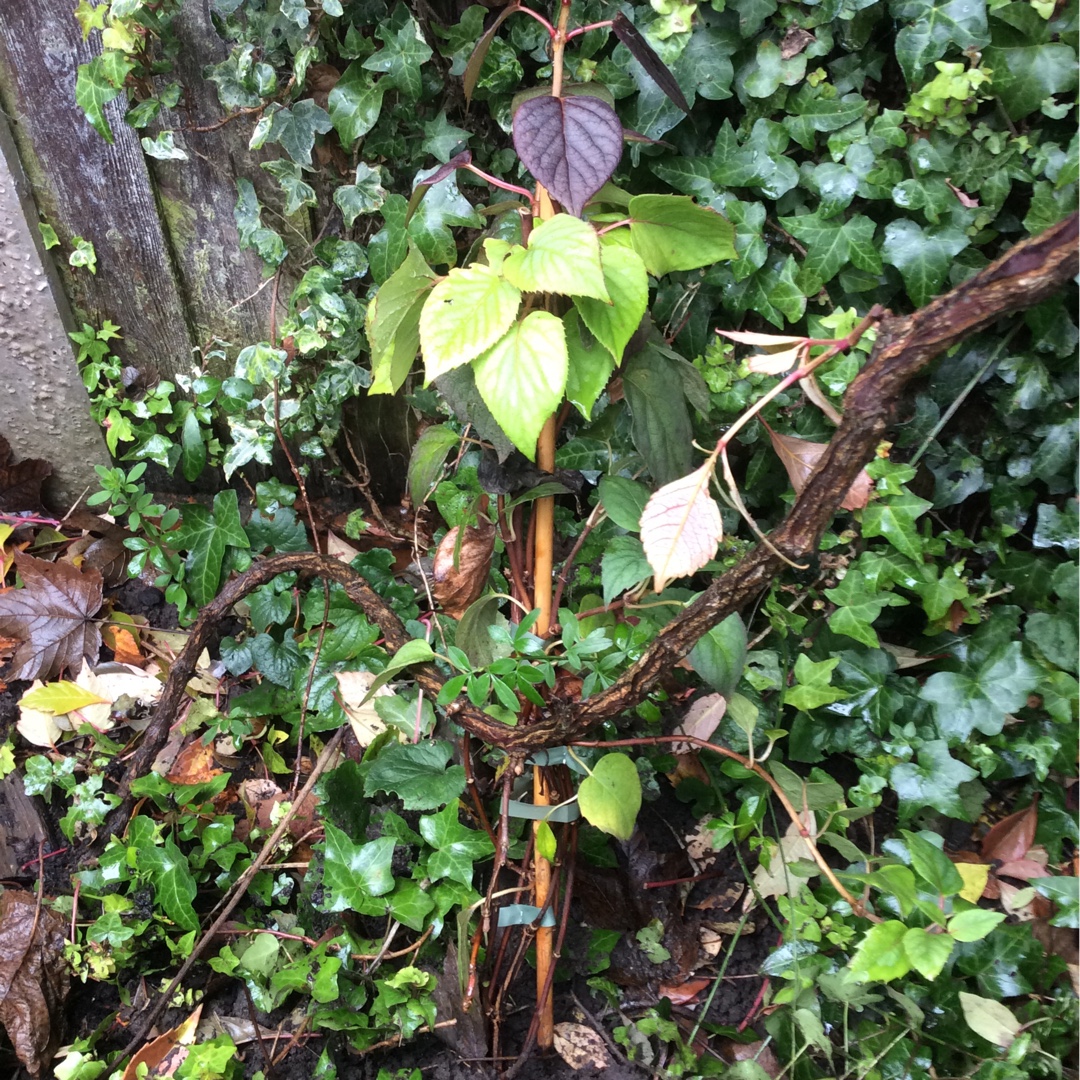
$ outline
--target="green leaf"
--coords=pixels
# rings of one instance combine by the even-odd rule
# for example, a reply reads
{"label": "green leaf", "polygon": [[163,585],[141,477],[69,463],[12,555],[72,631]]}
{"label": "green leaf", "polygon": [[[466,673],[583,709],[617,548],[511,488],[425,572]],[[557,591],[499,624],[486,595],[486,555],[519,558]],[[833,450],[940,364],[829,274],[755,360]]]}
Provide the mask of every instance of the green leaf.
{"label": "green leaf", "polygon": [[350,229],[358,216],[374,213],[382,207],[388,194],[381,184],[381,171],[360,161],[356,168],[353,184],[337,187],[334,192],[334,203],[341,210],[345,226]]}
{"label": "green leaf", "polygon": [[420,98],[422,87],[422,75],[421,68],[433,55],[416,20],[409,16],[401,27],[394,31],[385,23],[381,23],[376,31],[377,36],[384,42],[383,48],[362,62],[362,66],[369,71],[384,72],[405,97],[414,101]]}
{"label": "green leaf", "polygon": [[696,205],[691,198],[684,196],[654,195],[639,195],[631,199],[629,209],[631,238],[634,249],[642,259],[649,273],[658,277],[676,270],[694,270],[717,262],[736,258],[734,226],[715,211]]}
{"label": "green leaf", "polygon": [[662,486],[690,473],[694,469],[693,430],[687,405],[682,377],[676,365],[652,345],[626,360],[623,372],[624,393],[631,412],[631,431],[634,445],[644,459],[657,485]]}
{"label": "green leaf", "polygon": [[852,568],[848,570],[841,582],[836,588],[825,590],[825,596],[839,607],[829,616],[828,624],[834,632],[846,635],[874,649],[880,648],[880,643],[872,625],[886,606],[905,606],[909,601],[891,592],[876,592],[861,571]]}
{"label": "green leaf", "polygon": [[578,799],[582,815],[594,826],[619,839],[628,840],[631,836],[641,803],[641,783],[637,768],[629,757],[620,753],[610,753],[601,758],[594,767],[590,775],[583,779],[579,787]]}
{"label": "green leaf", "polygon": [[189,155],[181,148],[174,145],[174,131],[165,131],[160,133],[153,138],[143,137],[140,141],[143,151],[149,156],[158,160],[174,160],[183,161],[188,160]]}
{"label": "green leaf", "polygon": [[938,894],[945,897],[954,896],[964,888],[963,878],[953,863],[941,848],[923,836],[906,830],[901,830],[901,835],[905,841],[913,870],[920,879]]}
{"label": "green leaf", "polygon": [[270,269],[270,274],[287,256],[288,252],[280,235],[275,231],[262,225],[261,218],[262,208],[252,184],[247,178],[239,178],[237,182],[238,198],[234,213],[235,219],[238,229],[241,248],[252,248]]}
{"label": "green leaf", "polygon": [[280,642],[267,633],[258,634],[251,642],[251,654],[254,665],[265,678],[276,685],[287,688],[293,686],[294,678],[301,665],[301,656],[299,647],[295,641],[295,631],[291,627],[284,633],[284,640]]}
{"label": "green leaf", "polygon": [[862,981],[873,981],[886,982],[902,977],[910,971],[912,966],[904,948],[904,939],[908,930],[904,923],[894,920],[888,920],[870,928],[857,948],[850,962],[850,970]]}
{"label": "green leaf", "polygon": [[919,927],[915,927],[908,930],[902,939],[903,949],[913,968],[929,981],[933,981],[940,975],[954,948],[954,940],[946,934],[935,933]]}
{"label": "green leaf", "polygon": [[[922,307],[937,294],[944,282],[955,256],[969,246],[970,240],[962,229],[952,226],[947,226],[925,229],[907,218],[886,224],[882,253],[885,261],[899,270],[912,303],[917,307]],[[956,0],[967,4],[971,0]]]}
{"label": "green leaf", "polygon": [[615,366],[615,358],[582,325],[579,311],[574,307],[563,318],[568,358],[568,370],[565,394],[585,420],[590,420],[596,403],[609,382]]}
{"label": "green leaf", "polygon": [[137,847],[137,864],[141,870],[148,872],[154,887],[157,902],[171,920],[184,930],[199,930],[199,921],[193,906],[197,893],[196,882],[190,871],[187,859],[169,836],[162,846],[145,844]]}
{"label": "green leaf", "polygon": [[200,424],[194,408],[189,410],[182,429],[181,444],[181,467],[184,478],[190,483],[195,481],[203,471],[207,460],[207,452]]}
{"label": "green leaf", "polygon": [[324,911],[335,912],[350,909],[367,914],[381,914],[385,909],[385,902],[373,903],[374,898],[383,896],[395,886],[391,866],[395,844],[393,837],[381,837],[368,843],[356,844],[346,834],[329,822],[325,822],[325,853],[323,877]]}
{"label": "green leaf", "polygon": [[915,527],[915,521],[932,507],[932,503],[916,496],[905,490],[901,495],[874,502],[863,509],[861,525],[864,538],[884,537],[900,552],[918,562],[922,560],[923,542]]}
{"label": "green leaf", "polygon": [[171,544],[181,551],[188,551],[184,584],[192,603],[197,607],[204,607],[215,597],[220,580],[222,564],[227,547],[250,548],[250,541],[240,522],[237,495],[234,490],[225,490],[215,496],[213,513],[203,506],[192,504],[185,507],[181,527],[169,535]]}
{"label": "green leaf", "polygon": [[39,222],[38,225],[44,248],[47,250],[60,245],[60,241],[52,225],[46,222]]}
{"label": "green leaf", "polygon": [[986,18],[986,5],[984,0],[895,0],[889,6],[894,17],[909,24],[900,29],[896,36],[895,52],[909,86],[920,82],[924,66],[943,57],[951,45],[959,52],[968,49],[980,49],[990,42]]}
{"label": "green leaf", "polygon": [[1001,646],[980,663],[966,663],[959,672],[938,672],[927,679],[920,693],[921,698],[933,705],[938,727],[943,736],[953,745],[965,742],[975,729],[989,736],[1000,734],[1008,715],[1025,706],[1029,694],[1038,686],[1038,671],[1023,655],[1021,642],[1015,641]]}
{"label": "green leaf", "polygon": [[956,942],[972,942],[984,939],[999,925],[1005,920],[1006,916],[1003,912],[995,912],[977,908],[953,914],[948,923],[948,933]]}
{"label": "green leaf", "polygon": [[420,346],[420,319],[425,299],[435,283],[435,276],[415,246],[410,248],[404,262],[380,287],[374,299],[368,306],[365,317],[365,330],[372,356],[372,381],[369,394],[396,393],[408,375]]}
{"label": "green leaf", "polygon": [[465,791],[465,771],[462,765],[446,766],[453,752],[453,745],[443,741],[429,741],[416,744],[392,743],[384,747],[367,769],[365,776],[365,791],[369,797],[379,790],[399,797],[407,810],[430,810],[439,808],[458,798]]}
{"label": "green leaf", "polygon": [[448,122],[445,109],[434,119],[423,123],[424,139],[420,148],[435,157],[439,162],[446,164],[471,137],[471,133]]}
{"label": "green leaf", "polygon": [[621,528],[634,533],[639,532],[641,515],[650,496],[649,489],[639,482],[618,476],[603,476],[599,482],[599,490],[600,500],[607,515]]}
{"label": "green leaf", "polygon": [[1022,1026],[1013,1013],[1001,1002],[959,991],[959,999],[964,1017],[971,1030],[993,1044],[1005,1048],[1009,1047],[1020,1032]]}
{"label": "green leaf", "polygon": [[523,291],[591,297],[606,304],[612,303],[605,284],[605,275],[602,267],[599,240],[595,231],[587,222],[567,214],[558,214],[534,228],[529,237],[527,247],[515,247],[504,261],[501,271],[506,279]]}
{"label": "green leaf", "polygon": [[907,820],[928,806],[947,816],[963,820],[969,817],[960,795],[960,785],[976,778],[978,774],[974,769],[952,757],[945,739],[924,741],[917,754],[918,764],[904,763],[894,765],[888,778],[899,800],[901,816]]}
{"label": "green leaf", "polygon": [[880,273],[882,266],[880,253],[874,243],[875,223],[865,216],[856,215],[846,222],[842,217],[825,219],[821,210],[814,213],[780,219],[783,227],[808,246],[807,255],[802,264],[805,270],[815,275],[823,284],[828,282],[849,262],[870,273]]}
{"label": "green leaf", "polygon": [[652,576],[653,571],[645,555],[640,541],[637,537],[627,536],[617,536],[608,542],[601,560],[601,575],[604,604],[608,604],[625,590],[633,587]]}
{"label": "green leaf", "polygon": [[416,931],[422,930],[426,916],[437,907],[434,898],[427,893],[419,882],[399,878],[392,893],[386,898],[389,906],[389,912],[392,918]]}
{"label": "green leaf", "polygon": [[469,267],[451,269],[447,277],[437,284],[425,302],[420,318],[420,337],[428,382],[475,358],[499,342],[514,321],[520,302],[520,291],[488,266],[475,263]]}
{"label": "green leaf", "polygon": [[415,508],[422,506],[441,476],[446,458],[450,451],[459,444],[461,436],[448,425],[432,425],[425,429],[413,447],[408,469],[408,478],[410,497]]}
{"label": "green leaf", "polygon": [[486,833],[468,829],[460,823],[457,803],[453,802],[435,816],[421,817],[418,826],[421,836],[435,850],[428,856],[427,873],[431,879],[450,878],[467,886],[472,885],[475,865],[494,854],[494,846]]}
{"label": "green leaf", "polygon": [[542,819],[535,825],[535,841],[537,853],[543,858],[551,862],[555,860],[557,853],[557,841],[549,823]]}
{"label": "green leaf", "polygon": [[848,696],[844,691],[835,688],[830,685],[833,672],[840,661],[839,656],[818,662],[813,661],[804,653],[800,653],[796,661],[794,672],[797,685],[784,691],[784,704],[803,711],[808,711],[843,699]]}
{"label": "green leaf", "polygon": [[992,86],[994,94],[1002,103],[1011,120],[1018,121],[1037,111],[1046,99],[1055,95],[1072,93],[1077,88],[1077,55],[1073,46],[1064,42],[1045,41],[999,47],[992,45],[983,52],[983,63],[994,72]]}
{"label": "green leaf", "polygon": [[[118,85],[110,79],[102,56],[97,56],[90,63],[78,65],[75,92],[75,100],[91,124],[108,143],[113,143],[113,137],[109,123],[104,113],[104,107],[122,93],[123,79]],[[135,65],[132,61],[128,70],[133,69]]]}
{"label": "green leaf", "polygon": [[579,294],[574,301],[582,321],[589,330],[611,353],[616,363],[621,363],[625,348],[640,325],[648,305],[648,279],[644,263],[634,250],[620,245],[610,244],[602,249],[601,256],[604,286],[610,297],[610,304]]}
{"label": "green leaf", "polygon": [[562,320],[547,312],[534,310],[520,322],[513,325],[503,338],[475,361],[474,370],[477,387],[492,415],[507,436],[529,460],[535,460],[537,439],[545,422],[555,411],[562,399],[567,379],[568,358]]}
{"label": "green leaf", "polygon": [[328,116],[343,145],[347,151],[356,140],[364,136],[374,127],[380,116],[384,94],[389,85],[383,80],[377,80],[365,71],[363,63],[356,61],[349,66],[328,95]]}
{"label": "green leaf", "polygon": [[295,163],[308,167],[312,165],[311,152],[314,146],[316,134],[324,134],[333,128],[330,115],[310,98],[302,98],[294,103],[291,108],[280,108],[273,115],[267,140],[279,142]]}
{"label": "green leaf", "polygon": [[746,629],[738,613],[733,613],[699,639],[687,658],[692,668],[715,690],[727,699],[731,698],[741,678],[745,664],[747,645]]}
{"label": "green leaf", "polygon": [[866,101],[861,94],[851,93],[838,98],[828,84],[813,86],[804,82],[788,100],[782,123],[796,141],[805,149],[813,151],[815,147],[815,133],[836,131],[862,118],[867,108]]}

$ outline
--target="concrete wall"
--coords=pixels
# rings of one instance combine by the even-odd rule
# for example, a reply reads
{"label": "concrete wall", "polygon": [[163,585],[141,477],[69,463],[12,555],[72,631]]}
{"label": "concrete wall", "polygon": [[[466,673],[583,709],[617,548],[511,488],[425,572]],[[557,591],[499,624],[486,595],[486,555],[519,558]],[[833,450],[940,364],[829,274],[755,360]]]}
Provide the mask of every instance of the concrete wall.
{"label": "concrete wall", "polygon": [[38,218],[5,121],[0,114],[0,428],[10,444],[16,459],[41,458],[51,462],[55,473],[44,489],[55,509],[70,507],[87,486],[96,491],[97,477],[92,465],[109,463],[100,427],[90,418],[88,397],[78,373],[67,331],[73,327],[67,303],[49,258],[42,250],[37,225]]}

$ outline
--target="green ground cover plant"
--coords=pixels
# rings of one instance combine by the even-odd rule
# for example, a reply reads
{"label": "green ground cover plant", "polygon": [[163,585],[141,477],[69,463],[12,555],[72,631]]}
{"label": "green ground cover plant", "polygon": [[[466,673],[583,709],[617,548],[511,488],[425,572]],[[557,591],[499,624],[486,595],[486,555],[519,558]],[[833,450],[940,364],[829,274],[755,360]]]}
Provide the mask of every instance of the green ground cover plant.
{"label": "green ground cover plant", "polygon": [[[124,370],[109,344],[123,328],[86,326],[72,336],[116,465],[90,500],[127,528],[128,571],[156,583],[192,635],[168,647],[146,732],[137,736],[84,715],[121,697],[69,664],[17,652],[8,676],[40,681],[1,764],[56,808],[57,826],[83,858],[43,908],[74,926],[66,961],[81,979],[115,985],[125,1006],[137,972],[154,981],[155,1004],[136,1017],[126,1047],[105,1026],[69,1045],[57,1074],[72,1080],[119,1074],[166,1004],[193,1012],[209,971],[242,987],[253,1017],[303,1016],[285,1053],[305,1044],[314,1076],[353,1076],[352,1057],[449,1025],[471,1041],[451,1044],[514,1074],[534,1047],[566,1051],[554,1023],[563,978],[588,989],[597,1052],[661,1076],[1012,1079],[1073,1075],[1077,1029],[1076,4],[829,0],[560,5],[556,8],[214,0],[228,56],[205,73],[218,86],[224,121],[249,125],[274,197],[241,180],[235,206],[240,248],[260,259],[281,300],[264,341],[219,343],[176,383],[125,394]],[[104,104],[123,95],[149,155],[183,161],[183,131],[160,128],[183,89],[171,77],[170,3],[86,1],[76,11],[102,55],[82,67],[75,95],[95,129],[111,138]],[[670,875],[665,897],[636,901],[632,938],[652,1003],[628,1005],[614,927],[589,923],[573,895],[599,866],[639,897],[661,896],[639,869],[649,807],[701,822],[706,852]],[[403,516],[378,498],[354,449],[350,402],[367,395],[403,395],[416,425]],[[231,1035],[193,1034],[176,1076],[271,1075],[274,1057],[260,1038],[245,1066]],[[24,586],[0,594],[0,632],[25,637],[16,606],[47,603],[41,571],[6,528],[4,568]],[[738,1016],[709,1012],[750,926],[773,940]],[[741,881],[743,897],[718,952],[706,950],[700,896],[719,865]],[[531,965],[537,1002],[529,1028],[510,1046],[503,1031],[509,987]],[[208,502],[165,506],[147,485],[147,462],[215,491]],[[172,725],[189,738],[182,764],[153,768]],[[162,647],[152,628],[112,613],[143,653]],[[353,492],[353,512],[328,521],[317,494]]]}

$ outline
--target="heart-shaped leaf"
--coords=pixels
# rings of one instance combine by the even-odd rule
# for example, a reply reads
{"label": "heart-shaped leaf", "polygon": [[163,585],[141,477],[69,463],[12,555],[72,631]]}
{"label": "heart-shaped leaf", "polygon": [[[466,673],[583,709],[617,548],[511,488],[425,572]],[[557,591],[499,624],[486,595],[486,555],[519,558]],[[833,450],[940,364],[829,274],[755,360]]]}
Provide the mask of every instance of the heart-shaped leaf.
{"label": "heart-shaped leaf", "polygon": [[526,101],[519,107],[513,121],[513,140],[517,154],[535,178],[573,215],[580,216],[586,203],[611,177],[622,156],[623,132],[621,123],[613,108],[601,99],[584,95],[568,97],[540,96]]}
{"label": "heart-shaped leaf", "polygon": [[640,324],[646,310],[648,301],[648,283],[646,269],[640,257],[630,248],[612,244],[603,249],[601,257],[604,283],[612,302],[606,304],[582,294],[575,302],[582,320],[590,331],[612,354],[617,364],[621,362],[625,348]]}
{"label": "heart-shaped leaf", "polygon": [[524,292],[542,292],[591,298],[605,308],[610,306],[612,299],[605,284],[607,277],[607,265],[602,267],[600,245],[596,232],[588,223],[566,214],[558,214],[535,228],[530,235],[527,247],[515,247],[502,264],[502,272],[506,279]]}
{"label": "heart-shaped leaf", "polygon": [[622,840],[630,839],[641,803],[641,789],[640,778],[634,763],[625,754],[611,753],[601,758],[588,776],[580,783],[578,799],[582,814],[590,824]]}
{"label": "heart-shaped leaf", "polygon": [[562,321],[548,312],[532,312],[475,362],[474,369],[477,388],[495,419],[508,437],[531,460],[535,460],[537,438],[545,422],[558,406],[566,385],[568,358]]}
{"label": "heart-shaped leaf", "polygon": [[666,485],[652,495],[641,516],[641,540],[646,556],[655,576],[655,590],[661,592],[670,580],[695,573],[713,558],[722,535],[722,522],[719,508],[708,492],[715,462],[710,459],[697,470]]}

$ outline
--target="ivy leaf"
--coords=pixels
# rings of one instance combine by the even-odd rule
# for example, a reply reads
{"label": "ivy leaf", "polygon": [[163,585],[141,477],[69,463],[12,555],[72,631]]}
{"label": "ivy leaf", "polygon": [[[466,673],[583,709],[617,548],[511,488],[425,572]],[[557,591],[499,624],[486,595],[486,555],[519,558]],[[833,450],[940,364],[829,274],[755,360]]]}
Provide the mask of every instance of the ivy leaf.
{"label": "ivy leaf", "polygon": [[562,320],[547,312],[533,311],[520,322],[514,324],[502,339],[476,360],[474,370],[477,388],[493,416],[507,436],[529,460],[535,461],[537,439],[545,422],[554,412],[562,399],[567,380],[568,356]]}
{"label": "ivy leaf", "polygon": [[273,114],[267,139],[278,142],[286,151],[294,162],[310,168],[312,164],[311,152],[314,145],[316,134],[324,134],[332,129],[333,125],[330,117],[326,111],[308,97],[295,102],[291,108],[282,107]]}
{"label": "ivy leaf", "polygon": [[187,859],[169,836],[162,846],[147,844],[137,847],[137,861],[139,868],[148,871],[154,887],[156,899],[168,917],[180,927],[188,931],[198,930],[199,922],[193,906],[197,893],[197,886],[189,868]]}
{"label": "ivy leaf", "polygon": [[477,357],[502,339],[517,315],[521,292],[487,265],[475,263],[466,268],[455,268],[434,287],[421,312],[419,327],[427,383]]}
{"label": "ivy leaf", "polygon": [[427,875],[434,880],[445,878],[456,880],[467,886],[472,884],[475,864],[494,854],[494,847],[486,833],[467,828],[460,823],[457,803],[453,802],[437,815],[420,818],[418,829],[422,837],[434,850],[428,858]]}
{"label": "ivy leaf", "polygon": [[444,164],[450,161],[462,145],[470,139],[472,133],[448,123],[445,109],[433,120],[423,122],[424,138],[420,148]]}
{"label": "ivy leaf", "polygon": [[316,204],[316,195],[314,189],[303,180],[301,167],[294,162],[282,159],[261,163],[263,169],[275,176],[286,196],[284,211],[287,215],[294,214],[304,206],[312,206]]}
{"label": "ivy leaf", "polygon": [[904,490],[901,494],[869,505],[862,512],[862,533],[865,538],[883,536],[901,553],[917,561],[922,559],[923,542],[915,527],[915,521],[932,507],[932,503]]}
{"label": "ivy leaf", "polygon": [[908,84],[913,86],[920,82],[924,66],[941,58],[952,45],[959,51],[982,48],[990,42],[986,18],[986,6],[983,0],[900,0],[890,4],[891,13],[896,19],[909,23],[896,34],[895,52]]}
{"label": "ivy leaf", "polygon": [[582,95],[559,97],[544,95],[528,99],[520,105],[513,118],[513,142],[519,157],[531,174],[575,217],[580,217],[586,202],[608,181],[621,160],[623,145],[622,124],[612,107],[599,98]]}
{"label": "ivy leaf", "polygon": [[361,161],[356,167],[354,183],[336,188],[333,198],[335,203],[341,211],[346,227],[351,227],[358,216],[369,214],[379,210],[385,202],[388,192],[381,186],[381,171],[377,168],[372,168]]}
{"label": "ivy leaf", "polygon": [[611,301],[607,303],[578,292],[575,297],[575,304],[582,322],[604,347],[610,351],[616,363],[621,363],[626,346],[637,330],[646,311],[648,302],[648,279],[646,269],[641,257],[633,250],[614,243],[602,248],[601,255],[604,287]]}
{"label": "ivy leaf", "polygon": [[615,360],[612,354],[581,325],[580,311],[575,307],[570,310],[564,318],[564,328],[568,357],[568,372],[565,393],[567,398],[578,410],[585,420],[590,420],[596,402],[607,385],[614,370]]}
{"label": "ivy leaf", "polygon": [[967,664],[958,672],[940,672],[929,676],[919,696],[933,705],[938,727],[942,735],[953,745],[965,742],[975,729],[989,736],[1000,734],[1008,715],[1026,705],[1028,695],[1038,684],[1038,670],[1023,656],[1021,642],[1015,641],[1000,646],[978,665]]}
{"label": "ivy leaf", "polygon": [[415,744],[392,743],[384,748],[365,771],[365,792],[369,797],[380,790],[400,798],[406,810],[434,810],[458,798],[465,789],[465,771],[462,765],[446,766],[453,752],[452,744],[444,741],[431,741]]}
{"label": "ivy leaf", "polygon": [[[885,261],[899,270],[912,303],[917,307],[922,307],[937,294],[947,275],[954,257],[969,246],[970,240],[962,229],[952,226],[924,229],[914,221],[904,219],[886,224],[882,253]],[[958,0],[965,3],[969,0]]]}
{"label": "ivy leaf", "polygon": [[906,599],[891,592],[876,592],[861,571],[854,569],[849,569],[837,587],[825,590],[825,596],[839,607],[829,616],[828,625],[834,632],[846,635],[874,649],[880,648],[880,642],[872,625],[886,606],[903,606],[909,603]]}
{"label": "ivy leaf", "polygon": [[643,549],[655,576],[654,588],[657,593],[662,592],[670,580],[691,575],[708,563],[714,556],[723,532],[723,527],[719,507],[708,491],[715,468],[715,460],[708,460],[697,470],[662,487],[651,496],[642,514],[640,524]]}
{"label": "ivy leaf", "polygon": [[1077,55],[1072,45],[1061,42],[1047,41],[988,47],[983,54],[985,63],[993,72],[993,92],[1001,101],[1011,120],[1018,121],[1038,110],[1047,98],[1060,94],[1072,93],[1077,88]]}
{"label": "ivy leaf", "polygon": [[676,270],[694,270],[717,262],[736,258],[734,226],[716,211],[696,205],[688,196],[660,195],[639,195],[631,199],[629,207],[631,242],[650,274],[658,277]]}
{"label": "ivy leaf", "polygon": [[601,576],[604,602],[605,606],[627,589],[632,588],[652,575],[652,568],[646,557],[641,542],[634,536],[616,536],[607,545],[601,560]]}
{"label": "ivy leaf", "polygon": [[185,572],[184,585],[193,604],[197,607],[204,607],[214,599],[220,580],[223,560],[228,546],[246,549],[250,547],[250,541],[240,522],[237,493],[231,489],[217,493],[215,497],[212,512],[205,507],[195,504],[186,505],[180,528],[170,535],[170,543],[179,550],[188,552]]}
{"label": "ivy leaf", "polygon": [[238,229],[241,248],[252,248],[267,266],[270,274],[287,256],[288,252],[280,235],[274,230],[264,226],[261,221],[262,208],[252,184],[247,178],[237,179],[238,199],[234,212],[234,216]]}
{"label": "ivy leaf", "polygon": [[812,661],[804,652],[797,657],[794,672],[797,685],[784,691],[784,704],[808,712],[821,706],[841,700],[847,696],[845,692],[830,685],[833,672],[840,660],[839,656],[818,662]]}
{"label": "ivy leaf", "polygon": [[836,131],[860,119],[866,111],[867,105],[861,94],[851,93],[840,97],[827,93],[825,86],[812,86],[808,83],[803,83],[787,103],[783,125],[797,142],[805,149],[813,151],[815,147],[815,133]]}
{"label": "ivy leaf", "polygon": [[365,316],[365,331],[371,352],[372,375],[371,394],[396,393],[407,377],[420,346],[420,320],[425,301],[435,282],[435,276],[416,248],[412,246],[404,262],[382,285],[368,307]]}
{"label": "ivy leaf", "polygon": [[945,739],[926,741],[920,748],[917,755],[918,764],[902,763],[892,767],[889,780],[899,799],[901,815],[906,821],[928,806],[950,818],[967,820],[969,815],[965,809],[960,794],[960,785],[976,778],[978,774],[975,770],[952,757]]}
{"label": "ivy leaf", "polygon": [[[123,79],[118,85],[113,82],[105,65],[103,57],[97,56],[90,63],[78,65],[75,93],[76,102],[83,111],[88,121],[108,143],[112,144],[114,140],[109,123],[104,113],[104,107],[122,93]],[[134,62],[131,62],[129,70],[134,67]]]}
{"label": "ivy leaf", "polygon": [[365,71],[363,63],[356,61],[350,65],[329,93],[327,101],[330,119],[343,145],[347,150],[358,139],[364,136],[374,127],[381,113],[384,95],[388,85],[384,80],[377,80]]}
{"label": "ivy leaf", "polygon": [[325,833],[325,857],[323,878],[325,906],[323,910],[334,912],[350,909],[367,914],[381,914],[385,909],[385,902],[373,903],[374,898],[383,896],[394,888],[394,882],[391,867],[395,842],[392,837],[381,837],[365,844],[356,844],[342,831],[328,821],[324,823]]}
{"label": "ivy leaf", "polygon": [[590,224],[567,214],[558,214],[533,229],[526,248],[516,247],[503,262],[502,273],[508,281],[524,292],[535,292],[592,297],[608,306],[613,302],[606,289],[598,236]]}
{"label": "ivy leaf", "polygon": [[384,23],[379,25],[375,33],[384,43],[383,48],[362,62],[362,66],[369,71],[384,72],[403,95],[413,101],[419,100],[422,89],[422,67],[433,55],[416,20],[410,16],[401,27],[394,31]]}
{"label": "ivy leaf", "polygon": [[594,767],[590,775],[584,778],[579,786],[578,799],[582,815],[590,824],[621,840],[629,840],[641,805],[641,781],[636,767],[630,758],[620,753],[610,753],[601,758]]}
{"label": "ivy leaf", "polygon": [[848,222],[841,217],[825,219],[820,209],[816,213],[780,219],[784,227],[809,247],[802,265],[804,269],[814,274],[823,284],[828,282],[849,262],[861,269],[874,274],[880,273],[882,268],[881,255],[874,243],[875,223],[864,215],[854,215]]}

